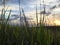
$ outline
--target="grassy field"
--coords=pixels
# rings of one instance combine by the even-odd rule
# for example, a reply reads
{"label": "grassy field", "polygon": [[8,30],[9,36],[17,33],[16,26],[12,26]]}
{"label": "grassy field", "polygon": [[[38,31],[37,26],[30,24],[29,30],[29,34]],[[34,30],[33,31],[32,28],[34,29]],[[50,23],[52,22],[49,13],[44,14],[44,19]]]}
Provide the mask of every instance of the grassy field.
{"label": "grassy field", "polygon": [[60,45],[60,28],[58,28],[58,27],[53,29],[53,26],[51,30],[50,28],[52,27],[45,28],[47,27],[40,26],[42,27],[28,27],[22,26],[24,27],[15,26],[11,26],[7,24],[8,25],[4,24],[0,24],[0,45]]}
{"label": "grassy field", "polygon": [[[29,28],[28,20],[27,22],[26,18],[23,8],[22,11],[24,17],[25,25],[21,26],[16,25],[16,26],[9,25],[8,23],[11,13],[11,9],[10,11],[7,19],[3,19],[5,18],[1,17],[0,22],[1,20],[0,25],[0,45],[60,45],[60,27],[56,26],[47,26],[49,27],[45,26],[44,26],[43,22],[44,24],[44,13],[43,15],[43,19],[41,20],[40,21],[40,26],[39,27],[32,27],[34,26],[30,27]],[[37,10],[37,6],[36,9],[36,14],[37,26],[39,25],[38,22]],[[4,16],[7,10],[2,9],[2,14],[0,14]],[[19,1],[19,3],[20,3],[20,2]],[[19,4],[19,6],[20,6],[20,5]],[[44,9],[45,9],[45,8],[44,7]],[[45,14],[45,11],[44,12]],[[20,11],[20,13],[21,13],[21,12]]]}

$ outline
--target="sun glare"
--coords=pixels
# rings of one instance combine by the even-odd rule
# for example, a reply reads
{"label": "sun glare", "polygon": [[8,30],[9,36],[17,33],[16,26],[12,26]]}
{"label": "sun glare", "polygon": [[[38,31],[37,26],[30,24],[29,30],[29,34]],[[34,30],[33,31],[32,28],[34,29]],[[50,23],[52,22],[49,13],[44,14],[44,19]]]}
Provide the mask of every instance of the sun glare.
{"label": "sun glare", "polygon": [[55,20],[54,23],[58,26],[60,26],[60,20]]}

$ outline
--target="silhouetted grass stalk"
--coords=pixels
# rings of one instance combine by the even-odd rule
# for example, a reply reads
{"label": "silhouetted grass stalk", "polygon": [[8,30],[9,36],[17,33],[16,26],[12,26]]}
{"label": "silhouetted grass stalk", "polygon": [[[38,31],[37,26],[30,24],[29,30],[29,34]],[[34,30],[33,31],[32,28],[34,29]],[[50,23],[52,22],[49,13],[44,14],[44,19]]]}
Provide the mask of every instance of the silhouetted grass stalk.
{"label": "silhouetted grass stalk", "polygon": [[37,4],[36,6],[36,19],[37,23],[36,27],[38,27],[38,15],[37,8]]}

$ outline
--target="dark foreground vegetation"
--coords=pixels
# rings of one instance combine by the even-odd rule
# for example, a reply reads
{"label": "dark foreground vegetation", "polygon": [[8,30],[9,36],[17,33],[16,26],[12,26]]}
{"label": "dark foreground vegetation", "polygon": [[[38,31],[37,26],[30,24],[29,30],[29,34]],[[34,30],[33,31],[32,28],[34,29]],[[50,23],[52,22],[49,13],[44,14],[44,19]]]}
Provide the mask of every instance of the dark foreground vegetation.
{"label": "dark foreground vegetation", "polygon": [[11,26],[7,24],[3,24],[5,23],[1,24],[0,25],[0,45],[60,45],[60,27],[59,26],[57,27],[52,26],[54,27],[42,27],[44,26],[38,27],[29,27],[21,26],[23,27],[15,26]]}
{"label": "dark foreground vegetation", "polygon": [[[60,45],[60,27],[54,26],[44,26],[43,21],[44,21],[44,17],[42,21],[39,22],[42,22],[39,27],[33,27],[34,26],[30,27],[29,26],[28,21],[26,19],[24,12],[24,10],[22,10],[24,18],[25,25],[21,26],[16,26],[18,25],[14,26],[8,24],[8,22],[10,17],[11,11],[10,9],[10,11],[7,19],[5,19],[2,17],[1,16],[0,23],[0,45]],[[2,13],[1,15],[5,16],[3,15],[5,15],[5,11],[3,11],[5,9],[2,9]],[[37,26],[38,26],[38,20],[37,22]],[[4,12],[4,13],[3,14],[3,12]],[[37,14],[36,13],[36,15],[37,15]],[[37,17],[36,16],[36,18],[37,18]]]}
{"label": "dark foreground vegetation", "polygon": [[[60,27],[58,26],[59,27],[55,26],[45,26],[41,23],[39,27],[32,27],[34,26],[30,27],[29,26],[29,25],[26,19],[26,18],[23,8],[22,11],[24,17],[24,21],[26,25],[22,26],[12,26],[8,24],[9,18],[11,13],[11,9],[10,11],[7,19],[6,20],[2,17],[4,17],[7,10],[3,10],[5,9],[3,7],[0,21],[0,45],[60,45]],[[37,12],[37,8],[36,10],[36,14],[37,26],[38,24],[38,19]],[[42,21],[40,19],[40,22],[45,22],[44,21],[44,16],[45,12],[44,10],[43,19]],[[44,7],[44,9],[45,9],[45,8]]]}

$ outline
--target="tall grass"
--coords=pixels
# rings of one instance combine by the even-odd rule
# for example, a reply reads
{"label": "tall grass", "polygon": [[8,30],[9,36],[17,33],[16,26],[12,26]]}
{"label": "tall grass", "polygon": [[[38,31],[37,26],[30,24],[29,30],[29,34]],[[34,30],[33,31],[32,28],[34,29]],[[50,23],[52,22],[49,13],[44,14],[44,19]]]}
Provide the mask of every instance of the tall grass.
{"label": "tall grass", "polygon": [[[43,26],[37,27],[37,30],[36,30],[36,27],[29,27],[28,29],[27,26],[19,27],[19,26],[11,26],[11,25],[7,24],[8,23],[0,24],[0,45],[52,45],[53,42],[53,36],[52,35],[53,34],[52,31],[49,29],[44,28]],[[59,38],[59,34],[57,38],[58,44],[59,45],[59,41],[58,38]],[[10,11],[7,21],[7,23],[11,12],[12,12]],[[24,16],[25,16],[25,13],[24,13]],[[6,26],[6,25],[8,25]],[[25,17],[26,18],[26,17]],[[25,20],[26,21],[26,20]],[[25,23],[26,23],[26,22]]]}
{"label": "tall grass", "polygon": [[[0,22],[0,45],[60,45],[60,35],[59,34],[60,34],[60,31],[59,31],[55,33],[57,35],[56,38],[54,38],[55,35],[54,35],[54,33],[51,31],[51,29],[44,28],[44,24],[42,22],[44,22],[44,20],[45,18],[43,17],[43,20],[40,20],[40,21],[43,21],[41,22],[39,27],[34,27],[32,26],[32,27],[29,27],[29,24],[28,21],[27,22],[26,15],[25,15],[24,9],[22,8],[22,13],[23,13],[24,21],[25,22],[25,25],[22,26],[12,26],[8,24],[9,19],[11,14],[11,10],[10,11],[7,20],[5,19],[0,21],[2,21],[2,23]],[[36,20],[37,20],[37,24],[38,24],[38,17],[37,17],[37,14],[38,12],[37,12],[37,7],[36,7]],[[3,11],[4,9],[2,9],[2,14],[1,15],[5,15],[6,12],[5,11]],[[55,30],[60,30],[60,28]],[[53,41],[56,39],[56,42]],[[1,17],[1,19],[4,17]],[[19,2],[19,4],[21,3]],[[5,13],[3,14],[3,12]],[[21,14],[20,15],[21,16]],[[20,8],[20,7],[19,8]],[[21,10],[21,9],[20,9]],[[21,13],[21,12],[20,12]],[[40,18],[41,19],[41,18]],[[54,29],[53,29],[54,30]],[[55,44],[54,44],[55,43]]]}
{"label": "tall grass", "polygon": [[37,8],[37,4],[36,7],[36,16],[37,26],[38,28],[38,17]]}

